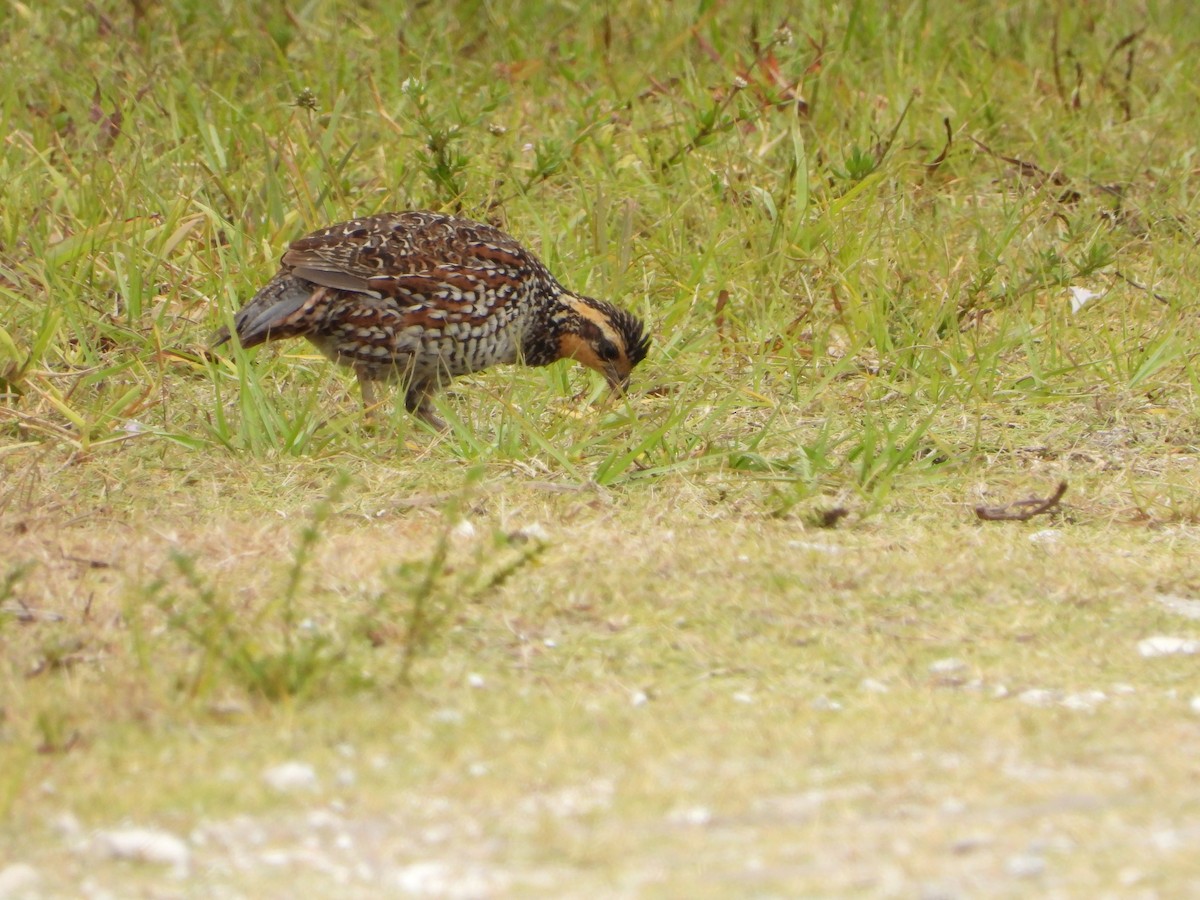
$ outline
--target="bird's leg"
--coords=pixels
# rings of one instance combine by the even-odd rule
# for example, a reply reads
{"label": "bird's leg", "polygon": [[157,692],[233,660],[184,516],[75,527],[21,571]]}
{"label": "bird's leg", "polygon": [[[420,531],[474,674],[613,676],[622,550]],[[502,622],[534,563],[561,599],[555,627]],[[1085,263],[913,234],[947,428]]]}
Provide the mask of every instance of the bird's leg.
{"label": "bird's leg", "polygon": [[429,385],[421,383],[414,383],[408,388],[405,398],[406,409],[415,416],[428,424],[435,429],[441,431],[447,430],[447,425],[435,412],[431,401],[432,395]]}
{"label": "bird's leg", "polygon": [[361,369],[355,369],[363,401],[365,418],[368,424],[375,424],[375,411],[379,402],[375,390],[375,380],[371,378]]}

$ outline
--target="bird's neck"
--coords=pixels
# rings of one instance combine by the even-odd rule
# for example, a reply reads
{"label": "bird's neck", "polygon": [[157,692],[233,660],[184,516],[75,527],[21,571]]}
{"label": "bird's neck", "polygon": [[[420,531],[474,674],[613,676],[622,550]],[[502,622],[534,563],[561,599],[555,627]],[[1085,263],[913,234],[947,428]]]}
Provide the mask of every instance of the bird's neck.
{"label": "bird's neck", "polygon": [[561,338],[565,325],[573,311],[566,301],[571,295],[557,283],[553,283],[540,293],[525,324],[521,346],[521,355],[525,364],[531,366],[545,366],[558,360],[561,356]]}

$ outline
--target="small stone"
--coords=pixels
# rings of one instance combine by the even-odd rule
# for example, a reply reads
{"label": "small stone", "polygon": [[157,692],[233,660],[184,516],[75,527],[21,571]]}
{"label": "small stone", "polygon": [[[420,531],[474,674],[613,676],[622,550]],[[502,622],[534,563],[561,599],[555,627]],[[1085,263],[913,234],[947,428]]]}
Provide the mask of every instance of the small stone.
{"label": "small stone", "polygon": [[1135,885],[1142,881],[1146,876],[1141,870],[1133,867],[1126,867],[1119,870],[1117,877],[1120,884],[1126,887]]}
{"label": "small stone", "polygon": [[811,707],[816,710],[829,711],[839,711],[843,709],[843,705],[838,701],[832,699],[823,695],[814,699],[811,704]]}
{"label": "small stone", "polygon": [[190,857],[189,847],[182,839],[166,831],[140,828],[126,828],[98,832],[96,839],[100,848],[112,858],[137,862],[172,866],[180,873],[186,872]]}
{"label": "small stone", "polygon": [[1193,655],[1200,652],[1200,641],[1186,639],[1174,636],[1155,636],[1138,641],[1138,651],[1143,658],[1150,658],[1169,655]]}
{"label": "small stone", "polygon": [[246,714],[249,710],[248,706],[240,701],[224,699],[212,702],[209,706],[209,710],[215,717],[230,718]]}
{"label": "small stone", "polygon": [[1082,711],[1091,711],[1108,699],[1103,691],[1093,690],[1068,695],[1062,699],[1061,705],[1067,708]]}
{"label": "small stone", "polygon": [[1163,828],[1152,832],[1149,839],[1152,846],[1164,853],[1174,853],[1180,851],[1187,843],[1178,830],[1171,828]]}
{"label": "small stone", "polygon": [[517,529],[509,533],[509,540],[515,543],[530,542],[535,542],[541,544],[549,543],[550,535],[547,529],[541,523],[535,522]]}
{"label": "small stone", "polygon": [[477,530],[474,524],[470,520],[463,519],[453,526],[449,533],[452,541],[457,544],[466,544],[472,542],[477,536]]}
{"label": "small stone", "polygon": [[1193,713],[1200,714],[1200,694],[1192,698],[1189,705],[1190,708]]}
{"label": "small stone", "polygon": [[709,824],[713,818],[711,810],[703,806],[696,806],[673,810],[668,816],[668,821],[674,824],[696,826],[703,826]]}
{"label": "small stone", "polygon": [[951,852],[957,855],[966,855],[985,848],[991,845],[992,841],[989,837],[979,835],[960,838],[951,845]]}
{"label": "small stone", "polygon": [[36,895],[36,889],[40,881],[40,875],[34,867],[25,863],[12,863],[0,870],[0,900],[6,900],[24,897],[32,897]]}
{"label": "small stone", "polygon": [[1043,857],[1032,854],[1022,854],[1010,858],[1006,865],[1006,869],[1009,874],[1018,878],[1032,878],[1042,875],[1046,868],[1046,863]]}
{"label": "small stone", "polygon": [[1157,601],[1169,611],[1190,619],[1200,620],[1200,600],[1193,599],[1171,595],[1158,595]]}
{"label": "small stone", "polygon": [[296,761],[289,761],[269,768],[263,774],[263,778],[269,787],[281,793],[287,793],[303,790],[308,791],[315,790],[319,784],[314,768],[309,764]]}
{"label": "small stone", "polygon": [[1027,690],[1018,695],[1017,699],[1021,702],[1028,705],[1039,707],[1048,707],[1055,704],[1057,697],[1056,692],[1049,690],[1036,688]]}
{"label": "small stone", "polygon": [[53,817],[50,823],[52,828],[64,838],[73,838],[81,836],[83,830],[81,824],[76,816],[70,812],[63,812]]}
{"label": "small stone", "polygon": [[738,703],[748,705],[753,704],[755,701],[752,694],[745,692],[735,692],[732,696],[733,700]]}
{"label": "small stone", "polygon": [[929,665],[929,673],[937,675],[943,675],[961,671],[966,668],[966,663],[959,659],[951,657],[938,660]]}
{"label": "small stone", "polygon": [[865,678],[860,683],[859,688],[866,692],[880,694],[888,693],[890,689],[886,683],[872,678]]}
{"label": "small stone", "polygon": [[469,673],[467,677],[467,683],[471,688],[480,689],[486,687],[486,681],[484,677],[477,673]]}
{"label": "small stone", "polygon": [[1032,543],[1045,547],[1050,547],[1062,542],[1062,532],[1052,529],[1043,529],[1029,535],[1028,540]]}
{"label": "small stone", "polygon": [[845,548],[841,546],[810,541],[798,540],[788,541],[788,546],[797,549],[802,549],[824,554],[835,555],[845,552]]}
{"label": "small stone", "polygon": [[639,690],[632,693],[630,697],[631,704],[635,707],[640,707],[646,705],[649,700],[648,694],[644,691]]}

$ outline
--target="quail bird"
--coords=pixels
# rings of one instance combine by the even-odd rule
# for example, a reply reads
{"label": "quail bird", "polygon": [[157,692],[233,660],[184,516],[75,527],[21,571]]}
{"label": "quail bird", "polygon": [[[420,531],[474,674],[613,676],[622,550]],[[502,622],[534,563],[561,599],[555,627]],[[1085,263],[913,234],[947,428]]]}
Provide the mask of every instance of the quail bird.
{"label": "quail bird", "polygon": [[[355,370],[367,408],[375,406],[375,382],[396,380],[404,384],[406,409],[436,428],[446,427],[433,411],[431,397],[454,377],[506,362],[540,366],[571,358],[603,374],[615,391],[624,391],[632,369],[647,355],[649,339],[639,318],[606,302],[565,290],[536,256],[511,237],[489,225],[426,210],[382,214],[335,224],[294,241],[283,255],[279,272],[235,315],[235,334],[246,349],[273,340],[304,336],[332,361]],[[226,342],[231,335],[223,328],[213,346]]]}

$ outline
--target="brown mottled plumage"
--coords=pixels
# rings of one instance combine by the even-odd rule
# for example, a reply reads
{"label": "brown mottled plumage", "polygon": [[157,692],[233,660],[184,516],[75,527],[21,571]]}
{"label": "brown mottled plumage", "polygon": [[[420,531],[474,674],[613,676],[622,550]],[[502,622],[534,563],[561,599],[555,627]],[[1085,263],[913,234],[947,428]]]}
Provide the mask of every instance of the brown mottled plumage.
{"label": "brown mottled plumage", "polygon": [[[282,258],[280,272],[235,316],[235,333],[244,348],[288,337],[305,337],[333,361],[356,370],[366,405],[374,405],[374,382],[400,380],[406,385],[406,408],[435,427],[445,426],[433,413],[430,397],[454,377],[501,363],[522,362],[536,367],[569,357],[604,374],[613,389],[624,389],[631,371],[646,355],[650,341],[637,317],[604,301],[577,295],[563,288],[532,253],[493,226],[432,212],[419,211],[383,214],[336,224],[293,242]],[[217,346],[231,337],[222,329]]]}

